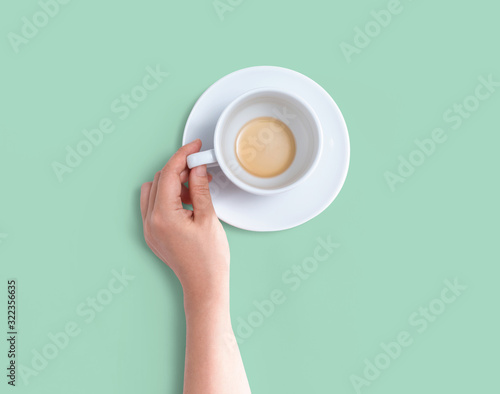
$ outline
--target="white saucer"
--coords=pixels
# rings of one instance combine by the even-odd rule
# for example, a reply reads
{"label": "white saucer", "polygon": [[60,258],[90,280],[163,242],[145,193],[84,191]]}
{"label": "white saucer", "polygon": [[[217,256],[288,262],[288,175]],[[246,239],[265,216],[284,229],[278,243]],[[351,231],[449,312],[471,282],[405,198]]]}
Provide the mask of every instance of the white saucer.
{"label": "white saucer", "polygon": [[217,216],[223,221],[233,226],[250,231],[277,231],[291,228],[304,223],[318,215],[331,204],[342,188],[348,171],[350,151],[347,127],[340,111],[336,104],[326,91],[315,82],[300,73],[284,68],[268,66],[261,66],[243,69],[227,75],[208,88],[196,102],[186,123],[183,138],[183,145],[199,137],[202,141],[202,150],[213,149],[213,134],[218,119],[224,108],[237,97],[252,89],[263,87],[283,88],[296,93],[304,99],[312,106],[319,118],[324,132],[324,145],[320,161],[315,171],[300,185],[286,192],[269,196],[259,196],[245,192],[230,182],[218,167],[209,168],[214,178],[210,187],[213,202]]}

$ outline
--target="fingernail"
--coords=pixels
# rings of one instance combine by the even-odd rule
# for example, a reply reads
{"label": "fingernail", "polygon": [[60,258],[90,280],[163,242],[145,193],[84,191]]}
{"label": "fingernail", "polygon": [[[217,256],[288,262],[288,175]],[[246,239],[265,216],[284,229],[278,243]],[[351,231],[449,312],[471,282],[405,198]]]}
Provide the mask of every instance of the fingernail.
{"label": "fingernail", "polygon": [[193,170],[196,176],[202,177],[207,175],[206,165],[200,165],[202,166],[195,167]]}

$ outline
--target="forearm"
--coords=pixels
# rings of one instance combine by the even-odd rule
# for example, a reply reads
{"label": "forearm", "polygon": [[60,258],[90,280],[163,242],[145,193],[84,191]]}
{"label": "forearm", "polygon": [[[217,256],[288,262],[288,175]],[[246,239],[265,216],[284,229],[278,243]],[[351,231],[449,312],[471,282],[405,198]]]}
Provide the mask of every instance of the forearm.
{"label": "forearm", "polygon": [[231,325],[229,306],[229,280],[222,285],[217,287],[217,292],[191,292],[185,289],[185,296],[184,301],[186,316],[186,355],[184,385],[184,394],[246,394],[251,393],[240,354]]}

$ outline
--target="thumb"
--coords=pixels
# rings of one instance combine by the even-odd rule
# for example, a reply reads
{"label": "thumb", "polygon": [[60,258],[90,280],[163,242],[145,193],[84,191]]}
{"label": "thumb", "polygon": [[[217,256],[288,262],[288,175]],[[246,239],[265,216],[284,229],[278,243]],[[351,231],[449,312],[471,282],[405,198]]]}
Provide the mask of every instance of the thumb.
{"label": "thumb", "polygon": [[193,206],[194,220],[207,218],[215,214],[215,212],[212,203],[209,187],[209,182],[206,167],[206,165],[202,165],[194,168],[190,171],[189,178],[189,190],[192,203]]}

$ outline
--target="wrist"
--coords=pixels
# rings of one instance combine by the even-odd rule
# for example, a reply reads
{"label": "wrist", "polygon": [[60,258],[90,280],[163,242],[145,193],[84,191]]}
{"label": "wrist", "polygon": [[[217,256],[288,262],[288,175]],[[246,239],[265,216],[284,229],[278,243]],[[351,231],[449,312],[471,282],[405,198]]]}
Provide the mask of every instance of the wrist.
{"label": "wrist", "polygon": [[193,311],[202,310],[222,311],[227,310],[229,313],[229,276],[226,277],[221,277],[216,280],[211,280],[195,282],[196,281],[189,282],[187,281],[181,282],[183,288],[184,298],[184,305],[186,313]]}

